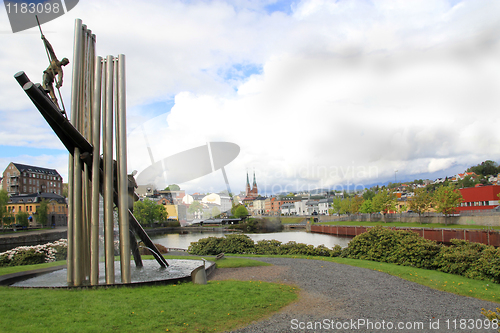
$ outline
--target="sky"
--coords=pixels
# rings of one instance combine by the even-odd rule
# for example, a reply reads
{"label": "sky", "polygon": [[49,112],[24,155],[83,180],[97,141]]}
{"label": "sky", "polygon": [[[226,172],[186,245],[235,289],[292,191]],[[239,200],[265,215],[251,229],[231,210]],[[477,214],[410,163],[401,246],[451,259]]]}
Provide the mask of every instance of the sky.
{"label": "sky", "polygon": [[[239,154],[225,169],[232,192],[245,190],[247,171],[252,184],[254,171],[260,193],[267,194],[325,188],[344,190],[391,182],[451,176],[485,160],[500,161],[500,2],[492,0],[346,1],[307,0],[302,1],[248,0],[221,1],[173,0],[132,1],[128,0],[80,0],[76,7],[60,17],[41,26],[59,58],[66,57],[72,61],[75,18],[80,18],[96,35],[98,56],[126,54],[127,96],[128,170],[141,172],[151,164],[148,147],[156,161],[210,142],[232,142],[240,147]],[[38,29],[12,33],[3,5],[0,14],[0,167],[3,171],[11,161],[55,169],[67,180],[68,154],[12,76],[22,69],[33,82],[39,82],[48,63]],[[222,171],[218,171],[178,185],[189,192],[215,192],[226,189]],[[62,94],[66,107],[71,101],[71,64],[65,68]]]}

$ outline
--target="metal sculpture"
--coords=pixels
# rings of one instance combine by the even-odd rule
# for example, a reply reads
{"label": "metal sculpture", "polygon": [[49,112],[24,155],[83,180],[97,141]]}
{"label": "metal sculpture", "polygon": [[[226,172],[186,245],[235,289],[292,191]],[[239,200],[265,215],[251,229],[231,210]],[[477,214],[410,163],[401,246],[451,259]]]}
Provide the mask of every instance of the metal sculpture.
{"label": "metal sculpture", "polygon": [[[99,285],[99,195],[103,197],[104,212],[105,284],[115,284],[113,208],[118,207],[121,283],[130,283],[130,254],[132,249],[136,265],[141,267],[142,263],[136,240],[136,234],[155,254],[155,258],[162,267],[167,267],[168,264],[134,216],[131,209],[136,198],[133,189],[136,185],[133,176],[127,174],[125,74],[125,55],[114,57],[110,55],[104,59],[95,55],[95,36],[78,18],[75,23],[73,70],[71,109],[71,123],[65,118],[55,102],[48,95],[41,85],[32,83],[23,72],[16,73],[15,78],[54,131],[70,154],[69,158],[68,203],[68,268],[67,281],[69,285],[78,286],[88,284]],[[113,160],[113,128],[116,136],[116,161]],[[101,133],[103,140],[103,155],[100,157]]]}

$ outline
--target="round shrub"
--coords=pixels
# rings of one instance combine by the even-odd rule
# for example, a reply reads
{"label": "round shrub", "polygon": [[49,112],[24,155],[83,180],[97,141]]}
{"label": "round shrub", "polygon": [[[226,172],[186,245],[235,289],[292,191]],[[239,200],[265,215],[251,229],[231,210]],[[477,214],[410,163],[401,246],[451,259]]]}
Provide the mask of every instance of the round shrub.
{"label": "round shrub", "polygon": [[350,241],[348,247],[342,254],[343,257],[370,260],[382,262],[393,263],[421,268],[433,268],[434,262],[434,258],[439,252],[441,247],[436,242],[424,239],[417,234],[411,231],[393,230],[377,226],[364,233],[357,236]]}
{"label": "round shrub", "polygon": [[220,253],[219,248],[219,244],[223,238],[213,237],[209,237],[200,239],[196,242],[192,242],[188,248],[188,252],[191,254],[202,255],[216,255]]}
{"label": "round shrub", "polygon": [[230,234],[225,236],[219,244],[219,253],[223,252],[224,253],[243,254],[247,253],[249,254],[255,252],[255,245],[253,240],[246,235],[242,234]]}
{"label": "round shrub", "polygon": [[255,246],[255,254],[262,254],[277,255],[281,254],[281,242],[276,240],[259,240],[261,241],[257,241],[257,243]]}

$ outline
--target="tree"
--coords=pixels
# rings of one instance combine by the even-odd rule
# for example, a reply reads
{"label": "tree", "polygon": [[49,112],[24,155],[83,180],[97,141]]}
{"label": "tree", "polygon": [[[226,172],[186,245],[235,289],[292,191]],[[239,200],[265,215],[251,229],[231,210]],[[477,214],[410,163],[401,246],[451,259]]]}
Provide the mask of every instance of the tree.
{"label": "tree", "polygon": [[163,190],[168,191],[178,191],[180,190],[180,186],[176,184],[172,184],[168,186]]}
{"label": "tree", "polygon": [[0,189],[0,223],[2,226],[3,228],[4,223],[4,219],[8,218],[7,217],[7,206],[6,208],[9,198],[8,193],[7,191],[2,189],[1,191]]}
{"label": "tree", "polygon": [[218,208],[214,206],[211,211],[212,217],[216,217],[216,216],[220,215],[221,212],[220,211]]}
{"label": "tree", "polygon": [[373,197],[375,196],[376,192],[370,189],[369,189],[367,190],[363,193],[363,199],[365,200],[369,200],[373,199]]}
{"label": "tree", "polygon": [[474,172],[478,175],[488,176],[489,175],[496,175],[500,172],[500,168],[498,164],[498,163],[495,162],[490,160],[487,160],[475,166],[474,166],[467,169],[467,172]]}
{"label": "tree", "polygon": [[40,205],[37,209],[37,219],[39,223],[43,226],[46,226],[48,218],[48,214],[49,208],[48,209],[49,201],[45,199],[42,199],[41,203],[40,201]]}
{"label": "tree", "polygon": [[361,213],[370,214],[374,213],[375,211],[372,205],[372,200],[364,200],[360,208],[360,211]]}
{"label": "tree", "polygon": [[413,211],[419,214],[419,216],[430,208],[432,204],[432,196],[428,193],[426,189],[422,188],[419,188],[415,190],[414,195],[415,196],[411,197],[407,200],[408,208]]}
{"label": "tree", "polygon": [[248,212],[247,208],[243,205],[238,205],[234,210],[234,211],[233,215],[237,218],[241,218],[243,219],[247,217],[248,216]]}
{"label": "tree", "polygon": [[340,214],[347,214],[349,215],[352,211],[351,203],[351,199],[349,198],[343,198],[345,199],[341,200],[340,207]]}
{"label": "tree", "polygon": [[460,204],[463,200],[463,198],[459,190],[454,187],[455,186],[451,185],[441,187],[436,190],[433,196],[433,200],[435,205],[436,211],[444,214],[447,216],[451,214],[456,212],[456,209]]}
{"label": "tree", "polygon": [[203,207],[201,203],[198,201],[193,201],[193,203],[189,206],[187,211],[191,214],[196,214],[203,211]]}
{"label": "tree", "polygon": [[381,212],[385,215],[391,210],[395,210],[396,202],[396,196],[388,189],[385,189],[381,190],[376,194],[372,200],[372,204],[373,208],[376,212]]}
{"label": "tree", "polygon": [[342,199],[339,197],[335,197],[332,202],[332,209],[333,213],[341,214],[340,213],[341,209],[341,205]]}
{"label": "tree", "polygon": [[351,212],[352,214],[356,214],[360,212],[360,209],[364,201],[363,197],[361,196],[355,196],[351,201]]}
{"label": "tree", "polygon": [[29,222],[28,220],[29,214],[26,212],[18,212],[16,215],[16,223],[21,225],[25,227],[27,227],[29,226]]}
{"label": "tree", "polygon": [[484,176],[481,175],[474,177],[470,175],[466,176],[464,178],[457,181],[457,186],[461,188],[473,187],[477,184],[481,183],[480,179],[484,179]]}
{"label": "tree", "polygon": [[168,218],[168,214],[164,206],[153,201],[149,199],[144,199],[144,201],[136,201],[134,204],[134,214],[138,221],[143,225],[147,225],[152,226],[156,222],[160,222],[164,221]]}

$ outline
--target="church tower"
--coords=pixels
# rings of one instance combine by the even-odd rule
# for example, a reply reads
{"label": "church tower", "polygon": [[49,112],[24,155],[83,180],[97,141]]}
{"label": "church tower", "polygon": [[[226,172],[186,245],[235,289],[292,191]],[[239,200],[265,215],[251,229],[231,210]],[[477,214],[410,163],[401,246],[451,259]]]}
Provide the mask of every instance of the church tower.
{"label": "church tower", "polygon": [[251,193],[252,191],[252,196],[256,198],[257,196],[258,198],[258,189],[256,181],[255,172],[254,170],[253,181],[253,183]]}
{"label": "church tower", "polygon": [[258,197],[258,189],[256,181],[255,172],[254,170],[253,183],[252,187],[250,186],[248,172],[247,170],[247,178],[245,194],[245,199],[250,200],[254,199]]}
{"label": "church tower", "polygon": [[249,182],[248,171],[247,172],[247,176],[246,187],[245,196],[248,197],[250,196],[252,191],[251,190]]}

